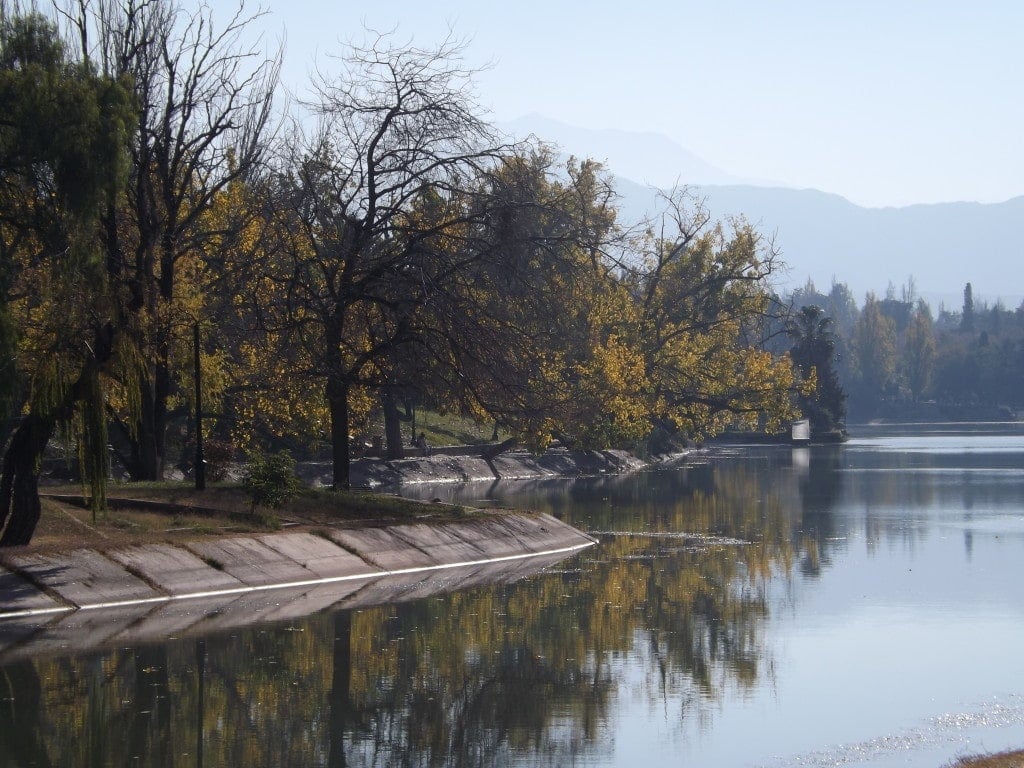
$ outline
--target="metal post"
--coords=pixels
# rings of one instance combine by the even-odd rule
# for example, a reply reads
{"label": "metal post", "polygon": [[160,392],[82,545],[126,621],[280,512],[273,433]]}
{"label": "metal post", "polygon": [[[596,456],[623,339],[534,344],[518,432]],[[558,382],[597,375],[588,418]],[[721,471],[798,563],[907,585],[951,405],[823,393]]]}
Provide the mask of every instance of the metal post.
{"label": "metal post", "polygon": [[194,348],[195,409],[196,450],[195,459],[195,490],[205,490],[205,462],[203,445],[202,422],[202,395],[200,353],[200,333],[199,324],[197,320],[194,324],[194,332],[193,336]]}

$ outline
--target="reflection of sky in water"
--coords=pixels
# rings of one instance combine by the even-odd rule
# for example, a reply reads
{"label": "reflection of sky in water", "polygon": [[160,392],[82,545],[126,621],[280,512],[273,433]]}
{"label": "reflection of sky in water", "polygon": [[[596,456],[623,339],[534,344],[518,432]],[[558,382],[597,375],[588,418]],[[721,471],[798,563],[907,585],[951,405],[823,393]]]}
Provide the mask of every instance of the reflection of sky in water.
{"label": "reflection of sky in water", "polygon": [[673,696],[645,708],[631,689],[624,691],[614,718],[615,765],[627,765],[629,756],[643,755],[646,765],[782,766],[939,766],[964,753],[1019,747],[1024,743],[1024,703],[1021,699],[1024,663],[1019,647],[1024,627],[1024,587],[1019,577],[1021,548],[993,538],[976,538],[972,554],[965,553],[962,539],[935,531],[912,549],[887,545],[870,551],[863,537],[845,542],[830,565],[814,580],[775,584],[764,657],[771,662],[754,690],[733,691],[698,723],[689,722],[680,734],[678,715],[686,710],[685,697]]}
{"label": "reflection of sky in water", "polygon": [[[1023,461],[1014,456],[1016,467],[986,467],[977,454],[1024,453],[1020,433],[996,438],[935,435],[926,439],[886,438],[845,447],[834,471],[847,480],[829,506],[839,540],[828,550],[828,564],[810,577],[774,582],[765,656],[773,662],[756,691],[737,694],[717,708],[711,725],[696,732],[682,750],[692,764],[768,766],[940,766],[963,754],[1024,747],[1024,655],[1018,651],[1024,632],[1024,513]],[[942,466],[857,466],[908,451],[937,456]],[[671,765],[673,739],[664,740],[655,763]],[[634,725],[626,730],[640,741],[645,728]],[[971,497],[979,492],[985,503]]]}
{"label": "reflection of sky in water", "polygon": [[967,445],[959,445],[953,446],[943,445],[937,437],[934,441],[922,442],[908,440],[893,443],[885,440],[852,442],[848,449],[853,451],[866,450],[877,453],[923,453],[940,455],[987,454],[1022,453],[1022,447],[1019,438],[1006,438],[984,444],[971,446]]}
{"label": "reflection of sky in water", "polygon": [[[604,734],[613,751],[595,764],[621,765],[800,766],[905,766],[934,768],[965,754],[1024,747],[1024,656],[1019,650],[1024,631],[1024,424],[990,425],[923,427],[929,434],[906,434],[887,426],[840,447],[715,449],[711,463],[721,488],[732,472],[752,471],[758,476],[760,501],[774,496],[795,507],[794,536],[817,536],[817,563],[770,582],[767,621],[762,629],[758,681],[752,688],[725,681],[721,697],[712,699],[689,687],[658,689],[656,640],[639,637],[630,656],[616,658],[617,695]],[[626,512],[644,493],[630,493],[621,482],[601,490],[578,490],[570,508],[584,528],[602,492],[607,504]],[[539,485],[521,485],[519,495],[498,484],[491,494],[504,503],[559,507],[557,492]],[[657,481],[651,481],[647,493],[658,496]]]}
{"label": "reflection of sky in water", "polygon": [[851,429],[851,438],[845,448],[849,452],[868,451],[885,453],[898,452],[902,453],[955,454],[1012,453],[1024,455],[1024,427],[1019,423],[1003,423],[999,424],[945,425],[862,426]]}
{"label": "reflection of sky in water", "polygon": [[844,468],[838,471],[850,474],[865,474],[872,473],[899,474],[903,475],[920,473],[944,476],[951,481],[955,481],[959,476],[970,475],[983,478],[992,478],[1000,481],[1009,480],[1016,480],[1024,475],[1024,469],[1006,468],[958,467],[954,475],[948,467],[927,467],[919,466],[898,468],[892,467],[856,467]]}
{"label": "reflection of sky in water", "polygon": [[[893,765],[936,766],[963,752],[1024,744],[1024,708],[1017,697],[1024,674],[1024,658],[1018,652],[1024,614],[1024,588],[1008,574],[1018,573],[1019,542],[1011,552],[1004,542],[977,539],[968,555],[960,538],[934,535],[911,549],[885,546],[869,552],[863,541],[851,542],[843,556],[824,571],[812,589],[798,586],[791,612],[775,611],[768,636],[775,651],[777,676],[770,692],[762,690],[754,714],[747,706],[735,711],[726,706],[715,726],[715,735],[739,731],[752,734],[745,764],[758,764],[768,755],[784,756],[768,765]],[[956,727],[936,726],[936,721],[960,717]],[[945,758],[936,762],[936,750]]]}

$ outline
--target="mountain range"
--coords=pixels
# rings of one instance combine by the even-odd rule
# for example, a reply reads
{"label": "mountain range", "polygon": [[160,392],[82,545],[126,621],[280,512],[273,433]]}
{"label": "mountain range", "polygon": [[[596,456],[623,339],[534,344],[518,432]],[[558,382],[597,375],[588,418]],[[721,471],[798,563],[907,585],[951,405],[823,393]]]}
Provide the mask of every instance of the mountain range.
{"label": "mountain range", "polygon": [[594,158],[605,163],[620,197],[620,219],[630,222],[657,211],[659,190],[685,183],[716,218],[743,216],[778,247],[787,269],[775,281],[781,291],[803,285],[808,278],[826,292],[834,279],[847,284],[859,302],[869,290],[882,295],[890,284],[899,288],[912,276],[919,294],[933,303],[933,311],[941,301],[950,309],[958,309],[965,284],[971,282],[975,299],[992,303],[999,299],[1013,309],[1024,299],[1024,281],[1017,267],[1024,262],[1024,196],[993,204],[958,202],[879,208],[860,207],[840,196],[813,189],[795,189],[765,181],[738,178],[718,169],[661,134],[578,128],[533,114],[498,127],[519,138],[531,134],[556,145],[563,154]]}

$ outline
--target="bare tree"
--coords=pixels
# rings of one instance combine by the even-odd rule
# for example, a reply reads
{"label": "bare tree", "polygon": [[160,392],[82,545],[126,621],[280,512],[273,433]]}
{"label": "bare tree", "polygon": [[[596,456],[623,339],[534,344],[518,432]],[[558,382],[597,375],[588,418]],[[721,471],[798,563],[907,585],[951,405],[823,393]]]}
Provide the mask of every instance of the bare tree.
{"label": "bare tree", "polygon": [[505,149],[486,123],[472,93],[473,71],[462,65],[462,43],[449,39],[431,50],[395,42],[391,36],[372,34],[368,44],[352,46],[343,58],[337,78],[320,73],[316,100],[308,105],[319,118],[315,133],[294,140],[295,152],[281,178],[280,191],[289,248],[279,276],[295,349],[302,350],[305,373],[323,381],[330,415],[334,487],[346,487],[349,481],[349,397],[354,386],[384,387],[388,382],[389,361],[402,346],[417,341],[421,311],[446,283],[479,254],[464,245],[480,209],[466,202],[475,194],[478,179]]}
{"label": "bare tree", "polygon": [[162,477],[169,401],[176,386],[173,355],[174,339],[188,333],[195,319],[179,307],[180,260],[196,255],[225,232],[206,215],[217,196],[235,182],[250,180],[264,165],[272,131],[272,99],[278,80],[280,53],[268,55],[245,39],[255,18],[241,3],[222,26],[215,23],[212,11],[206,5],[189,12],[174,0],[82,0],[61,10],[87,55],[113,77],[125,77],[133,84],[138,115],[131,147],[131,171],[125,203],[112,200],[104,220],[104,242],[111,271],[120,277],[124,304],[122,323],[137,349],[136,372],[126,382],[137,402],[124,417],[135,423],[121,424],[133,445],[129,469],[136,480]]}

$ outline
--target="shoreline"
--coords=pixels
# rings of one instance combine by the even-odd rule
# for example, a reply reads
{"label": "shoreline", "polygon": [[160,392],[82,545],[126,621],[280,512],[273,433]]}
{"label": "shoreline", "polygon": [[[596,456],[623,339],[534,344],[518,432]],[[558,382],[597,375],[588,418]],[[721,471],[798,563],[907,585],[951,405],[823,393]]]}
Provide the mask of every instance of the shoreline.
{"label": "shoreline", "polygon": [[[563,477],[567,478],[624,474],[648,468],[653,464],[623,450],[578,451],[556,448],[538,456],[522,450],[505,452],[491,459],[484,458],[479,451],[452,453],[441,448],[429,455],[394,460],[362,458],[352,462],[350,471],[352,487],[376,490],[397,489],[407,485],[537,479]],[[298,462],[297,471],[304,483],[314,487],[331,485],[331,467],[330,462]]]}
{"label": "shoreline", "polygon": [[[147,642],[171,634],[196,634],[253,623],[297,617],[322,610],[366,606],[418,598],[468,587],[520,579],[597,543],[596,539],[546,514],[496,510],[461,519],[394,520],[383,516],[335,523],[294,524],[280,532],[256,531],[162,541],[89,544],[69,541],[65,547],[30,547],[0,551],[0,662],[43,648],[71,650],[129,641]],[[623,475],[661,463],[645,461],[625,451],[572,451],[556,448],[538,456],[515,450],[487,460],[474,449],[462,448],[398,460],[360,459],[352,463],[353,485],[372,489],[372,493],[425,484],[550,479]],[[218,510],[155,499],[110,497],[111,506],[190,514]],[[314,488],[329,483],[330,464],[304,461],[296,468],[304,483]],[[78,505],[78,498],[48,493],[54,502]],[[122,624],[125,615],[132,617],[129,627]]]}
{"label": "shoreline", "polygon": [[597,543],[596,539],[548,515],[500,511],[462,520],[405,523],[355,527],[335,526],[312,530],[223,537],[64,552],[0,551],[0,663],[48,649],[71,653],[110,644],[155,641],[170,635],[201,634],[267,621],[293,619],[323,610],[355,608],[413,599],[484,584],[517,580]]}

